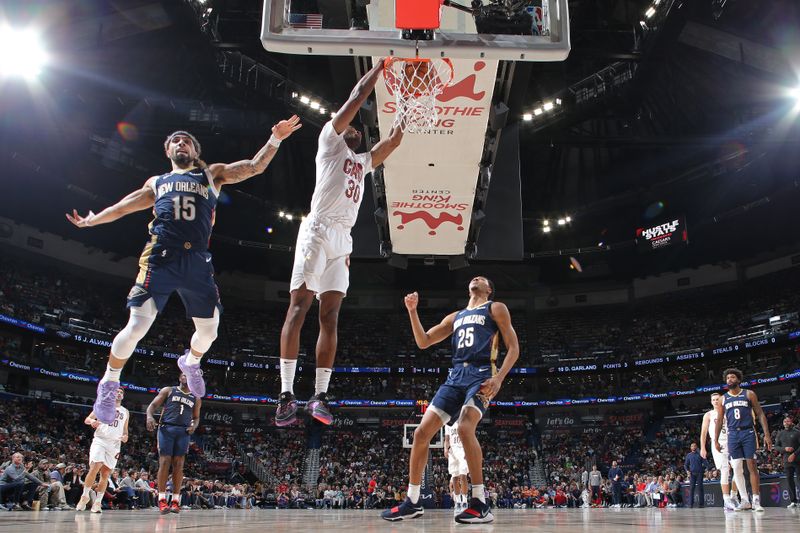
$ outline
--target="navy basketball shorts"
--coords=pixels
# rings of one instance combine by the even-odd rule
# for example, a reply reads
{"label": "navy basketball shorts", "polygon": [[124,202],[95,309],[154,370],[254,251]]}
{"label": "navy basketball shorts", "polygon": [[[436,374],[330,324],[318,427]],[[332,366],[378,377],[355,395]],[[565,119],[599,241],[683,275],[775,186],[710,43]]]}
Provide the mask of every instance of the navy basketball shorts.
{"label": "navy basketball shorts", "polygon": [[445,383],[441,385],[430,404],[450,418],[444,422],[454,421],[459,418],[462,408],[468,405],[476,407],[483,416],[488,408],[489,400],[479,392],[482,383],[492,376],[490,365],[478,366],[457,366],[450,369],[448,378]]}
{"label": "navy basketball shorts", "polygon": [[187,428],[180,426],[163,425],[159,427],[157,436],[159,456],[176,457],[181,456],[185,456],[188,452],[190,441],[190,436],[187,432]]}
{"label": "navy basketball shorts", "polygon": [[214,279],[214,271],[211,254],[205,250],[183,249],[165,246],[158,243],[148,243],[139,261],[140,270],[135,283],[128,296],[127,307],[141,307],[148,299],[153,298],[159,314],[163,310],[172,293],[177,292],[184,304],[188,318],[213,318],[215,309],[222,310],[218,289]]}
{"label": "navy basketball shorts", "polygon": [[747,428],[739,431],[735,430],[728,430],[728,442],[727,446],[730,459],[755,459],[757,444],[755,431],[751,428]]}

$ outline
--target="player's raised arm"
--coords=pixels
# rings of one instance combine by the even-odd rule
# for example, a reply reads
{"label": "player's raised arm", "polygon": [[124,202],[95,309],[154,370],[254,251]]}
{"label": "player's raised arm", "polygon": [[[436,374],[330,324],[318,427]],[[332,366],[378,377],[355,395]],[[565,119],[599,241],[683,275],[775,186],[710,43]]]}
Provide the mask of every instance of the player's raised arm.
{"label": "player's raised arm", "polygon": [[750,389],[747,389],[747,394],[751,402],[755,416],[759,421],[764,433],[764,441],[767,451],[772,451],[772,441],[767,418],[762,408],[755,392]]}
{"label": "player's raised arm", "polygon": [[[360,107],[372,92],[383,69],[383,65],[384,61],[381,59],[361,78],[352,91],[348,99],[337,112],[331,122],[336,133],[340,135],[350,124],[356,116]],[[377,162],[372,164],[377,167]]]}
{"label": "player's raised arm", "polygon": [[112,206],[108,207],[96,214],[91,211],[84,217],[79,215],[74,208],[72,214],[67,213],[66,218],[77,227],[82,228],[113,222],[129,214],[147,209],[153,207],[155,200],[155,193],[152,186],[152,182],[157,178],[153,176],[146,181],[143,187],[129,194]]}
{"label": "player's raised arm", "polygon": [[288,119],[281,121],[273,127],[271,137],[252,159],[241,160],[233,163],[216,163],[208,167],[217,188],[227,184],[239,183],[259,174],[263,173],[277,152],[280,142],[302,127],[298,116],[294,115]]}
{"label": "player's raised arm", "polygon": [[155,418],[155,411],[163,405],[170,393],[172,387],[163,387],[148,406],[146,412],[146,426],[148,431],[155,431],[157,424]]}
{"label": "player's raised arm", "polygon": [[387,138],[380,141],[370,150],[372,166],[374,168],[382,164],[389,155],[400,145],[403,136],[403,132],[401,127],[396,126],[391,129]]}
{"label": "player's raised arm", "polygon": [[417,307],[419,299],[418,293],[414,292],[406,296],[404,301],[409,314],[413,332],[417,346],[421,349],[425,349],[432,345],[437,344],[451,335],[453,330],[453,321],[456,313],[452,313],[444,318],[439,324],[426,331],[420,321],[417,311]]}

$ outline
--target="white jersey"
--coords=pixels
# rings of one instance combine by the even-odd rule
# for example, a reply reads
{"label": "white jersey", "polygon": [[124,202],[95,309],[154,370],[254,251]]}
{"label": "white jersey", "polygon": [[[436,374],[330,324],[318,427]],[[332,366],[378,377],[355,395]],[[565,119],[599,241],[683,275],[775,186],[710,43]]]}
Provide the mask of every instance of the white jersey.
{"label": "white jersey", "polygon": [[462,442],[458,433],[458,421],[451,426],[445,425],[446,430],[446,434],[449,438],[450,453],[454,454],[460,457],[464,457],[464,450]]}
{"label": "white jersey", "polygon": [[101,423],[95,430],[94,437],[107,442],[120,442],[124,433],[125,425],[129,417],[129,411],[124,407],[120,406],[116,408],[116,418],[112,424],[107,424]]}
{"label": "white jersey", "polygon": [[365,176],[372,171],[372,161],[370,152],[357,154],[350,149],[345,142],[343,134],[337,134],[330,120],[324,126],[319,137],[318,151],[316,157],[316,184],[311,203],[310,216],[318,215],[324,217],[349,229],[353,227],[356,221],[359,208],[365,192]]}
{"label": "white jersey", "polygon": [[[716,410],[711,410],[709,418],[709,430],[712,446],[716,440],[715,438],[716,432],[716,428],[718,416]],[[727,435],[725,419],[723,417],[722,428],[719,439],[720,444],[724,446],[727,442]],[[712,449],[716,452],[716,447]]]}

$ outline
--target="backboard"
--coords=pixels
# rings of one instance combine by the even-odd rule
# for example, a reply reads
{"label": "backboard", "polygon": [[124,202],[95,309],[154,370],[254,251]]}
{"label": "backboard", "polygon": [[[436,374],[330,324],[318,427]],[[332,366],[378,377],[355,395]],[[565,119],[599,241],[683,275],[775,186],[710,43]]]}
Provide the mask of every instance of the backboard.
{"label": "backboard", "polygon": [[[404,424],[403,429],[403,440],[402,444],[404,448],[410,449],[413,444],[413,433],[420,424]],[[429,445],[429,449],[442,449],[444,446],[444,428],[443,426],[435,436],[432,439]]]}
{"label": "backboard", "polygon": [[261,41],[265,49],[275,52],[306,55],[432,57],[526,61],[563,61],[570,52],[568,0],[443,0],[445,5],[441,6],[441,19],[452,22],[433,32],[431,40],[403,39],[403,32],[398,26],[395,2],[412,2],[421,0],[336,0],[313,2],[306,0],[264,0]]}

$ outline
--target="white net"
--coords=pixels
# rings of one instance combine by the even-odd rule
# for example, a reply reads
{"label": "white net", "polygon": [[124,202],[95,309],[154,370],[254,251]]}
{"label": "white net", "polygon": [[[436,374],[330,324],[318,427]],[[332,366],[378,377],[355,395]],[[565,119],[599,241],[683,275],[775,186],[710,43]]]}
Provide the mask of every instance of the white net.
{"label": "white net", "polygon": [[453,65],[449,59],[405,58],[390,57],[384,61],[384,79],[390,95],[394,96],[397,108],[393,127],[401,127],[405,133],[428,133],[436,124],[438,119],[436,104],[436,99],[453,80]]}

